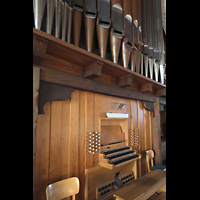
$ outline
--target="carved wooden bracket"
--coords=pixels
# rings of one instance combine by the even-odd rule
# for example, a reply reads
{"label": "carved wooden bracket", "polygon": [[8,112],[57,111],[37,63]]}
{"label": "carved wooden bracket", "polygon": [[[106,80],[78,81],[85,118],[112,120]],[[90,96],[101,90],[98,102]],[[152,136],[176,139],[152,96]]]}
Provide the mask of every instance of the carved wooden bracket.
{"label": "carved wooden bracket", "polygon": [[139,87],[140,92],[152,92],[153,90],[153,83],[143,83],[145,84],[141,84]]}
{"label": "carved wooden bracket", "polygon": [[46,51],[48,44],[49,41],[48,40],[43,38],[39,36],[34,36],[33,41],[33,63],[35,64],[39,64],[45,59]]}
{"label": "carved wooden bracket", "polygon": [[38,114],[44,114],[44,110],[43,109],[44,104],[50,101],[57,100],[66,100],[70,98],[71,98],[71,92],[75,90],[71,87],[70,87],[63,85],[52,83],[40,80],[39,96],[38,101]]}
{"label": "carved wooden bracket", "polygon": [[84,66],[83,73],[83,77],[93,79],[101,76],[102,70],[102,68],[104,64],[103,62],[97,60],[97,61],[94,62],[86,66]]}
{"label": "carved wooden bracket", "polygon": [[133,81],[134,75],[133,74],[129,74],[127,75],[121,76],[117,78],[117,82],[118,86],[122,87],[131,86]]}
{"label": "carved wooden bracket", "polygon": [[166,96],[166,88],[161,88],[163,89],[157,89],[154,94],[156,95],[154,96]]}
{"label": "carved wooden bracket", "polygon": [[142,101],[142,104],[145,109],[151,111],[151,116],[154,117],[155,116],[154,111],[154,103],[146,101]]}

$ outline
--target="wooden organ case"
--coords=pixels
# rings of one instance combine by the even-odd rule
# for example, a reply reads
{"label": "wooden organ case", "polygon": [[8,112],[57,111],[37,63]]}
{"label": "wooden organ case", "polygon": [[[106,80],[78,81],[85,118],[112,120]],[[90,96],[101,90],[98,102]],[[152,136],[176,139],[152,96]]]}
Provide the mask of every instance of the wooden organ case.
{"label": "wooden organ case", "polygon": [[[58,101],[55,100],[47,102],[44,106],[44,114],[38,114],[36,136],[37,143],[35,165],[35,183],[34,200],[45,200],[45,190],[48,185],[57,181],[72,177],[78,177],[80,181],[80,191],[77,195],[76,199],[111,199],[113,194],[117,189],[115,182],[115,178],[117,174],[122,184],[126,184],[147,173],[147,168],[146,164],[145,151],[152,148],[153,144],[153,119],[150,112],[144,108],[141,101],[116,97],[78,90],[74,89],[71,93],[71,98],[66,100]],[[118,159],[115,155],[122,152],[133,150],[132,154],[138,154],[139,156],[121,163],[109,163],[109,155],[116,157],[110,161]],[[128,115],[128,118],[118,118],[106,117],[106,112],[113,113],[117,113],[121,115]],[[119,104],[126,105],[123,110],[117,109]],[[116,151],[105,155],[103,152],[112,150]],[[118,151],[121,147],[125,147],[123,151]],[[42,87],[42,81],[40,81],[40,90]],[[130,154],[125,154],[124,157]]]}
{"label": "wooden organ case", "polygon": [[[51,183],[75,176],[79,178],[80,182],[80,191],[75,198],[81,200],[112,199],[112,195],[118,188],[130,182],[147,173],[145,151],[152,148],[157,149],[157,158],[162,158],[159,144],[160,138],[159,106],[165,107],[166,102],[166,85],[158,81],[146,76],[142,66],[139,74],[137,69],[131,71],[131,65],[127,68],[123,66],[121,55],[120,55],[117,63],[112,61],[110,52],[107,51],[107,55],[105,59],[94,52],[98,50],[96,46],[98,38],[95,30],[93,46],[92,51],[86,50],[84,33],[84,29],[82,24],[82,41],[79,46],[73,41],[64,40],[60,37],[56,36],[56,29],[61,26],[56,26],[55,20],[56,16],[55,11],[52,33],[50,35],[46,29],[46,18],[44,17],[42,21],[41,31],[35,24],[33,31],[33,66],[34,70],[33,79],[34,114],[33,128],[33,200],[46,200],[45,189]],[[137,12],[131,11],[132,9],[137,11],[136,1],[131,0],[125,1],[118,0],[111,1],[111,5],[115,2],[122,4],[124,16],[132,13],[133,20],[138,19],[139,25],[141,25],[140,14],[136,17]],[[147,101],[154,104],[155,118],[152,118],[150,111],[145,109],[143,105],[143,101]],[[43,95],[44,98],[41,106],[44,111],[38,112],[41,104],[38,99]],[[40,10],[44,10],[44,16],[47,15],[47,6]],[[112,117],[106,117],[108,111]],[[91,20],[81,15],[84,20]],[[141,56],[141,67],[144,59]],[[81,23],[87,25],[86,21]],[[53,1],[43,1],[48,3]],[[133,6],[128,6],[127,2]],[[158,159],[158,164],[162,160]],[[112,113],[118,113],[116,116]],[[48,95],[49,99],[45,99]],[[55,1],[57,3],[62,1]]]}

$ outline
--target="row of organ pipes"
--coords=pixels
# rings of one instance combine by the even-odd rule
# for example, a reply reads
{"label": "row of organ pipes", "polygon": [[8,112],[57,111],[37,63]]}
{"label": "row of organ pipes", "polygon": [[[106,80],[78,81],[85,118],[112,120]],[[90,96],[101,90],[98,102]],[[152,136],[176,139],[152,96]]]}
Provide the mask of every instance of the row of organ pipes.
{"label": "row of organ pipes", "polygon": [[118,63],[119,54],[120,55],[123,67],[160,82],[164,85],[166,77],[165,70],[166,66],[165,61],[164,42],[162,20],[161,0],[33,0],[34,28],[41,30],[42,22],[45,21],[45,32],[53,35],[52,30],[54,30],[54,36],[70,43],[73,36],[73,42],[75,46],[79,46],[82,22],[84,19],[85,31],[85,41],[87,51],[92,52],[95,26],[98,40],[99,52],[101,57],[105,58],[108,40],[110,36],[110,46],[113,62]]}

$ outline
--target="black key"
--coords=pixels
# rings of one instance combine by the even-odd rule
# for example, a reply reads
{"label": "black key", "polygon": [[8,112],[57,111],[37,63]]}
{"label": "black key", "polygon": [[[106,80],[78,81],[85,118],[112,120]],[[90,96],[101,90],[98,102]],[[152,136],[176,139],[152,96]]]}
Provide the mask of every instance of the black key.
{"label": "black key", "polygon": [[132,150],[126,150],[128,151],[121,152],[107,156],[105,156],[105,158],[110,160],[111,159],[112,159],[122,156],[135,152]]}
{"label": "black key", "polygon": [[121,151],[131,148],[128,146],[125,146],[117,148],[104,151],[100,152],[103,153],[105,155],[113,153],[120,151]]}
{"label": "black key", "polygon": [[122,158],[117,159],[109,161],[110,164],[112,164],[116,165],[131,159],[135,158],[139,156],[138,154],[131,154],[133,155],[126,156]]}

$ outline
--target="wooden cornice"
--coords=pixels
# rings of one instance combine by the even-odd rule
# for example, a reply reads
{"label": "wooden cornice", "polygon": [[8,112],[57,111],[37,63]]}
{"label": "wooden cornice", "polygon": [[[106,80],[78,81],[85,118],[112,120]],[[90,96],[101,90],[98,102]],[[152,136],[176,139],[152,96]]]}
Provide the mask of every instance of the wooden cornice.
{"label": "wooden cornice", "polygon": [[87,51],[72,44],[66,42],[42,31],[33,28],[33,62],[41,67],[41,80],[61,84],[83,90],[95,92],[103,94],[133,99],[142,100],[153,102],[155,96],[158,96],[161,104],[166,104],[166,85],[160,83],[144,76],[136,72],[134,72],[99,56],[93,53]]}
{"label": "wooden cornice", "polygon": [[[73,88],[81,90],[93,92],[107,95],[121,97],[130,99],[143,100],[151,102],[154,102],[154,95],[143,93],[129,89],[122,88],[117,86],[108,84],[106,83],[91,79],[88,79],[71,73],[65,72],[55,69],[43,66],[40,66],[41,71],[41,75],[40,79],[44,81],[58,84],[72,87]],[[160,98],[160,103],[162,104],[166,104],[165,100],[164,98]]]}

